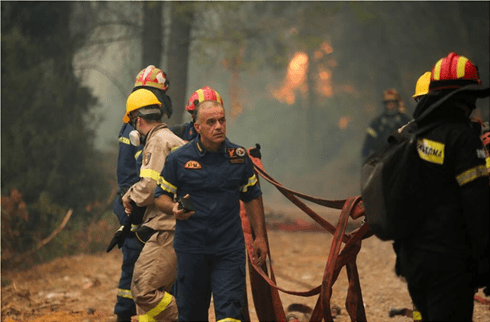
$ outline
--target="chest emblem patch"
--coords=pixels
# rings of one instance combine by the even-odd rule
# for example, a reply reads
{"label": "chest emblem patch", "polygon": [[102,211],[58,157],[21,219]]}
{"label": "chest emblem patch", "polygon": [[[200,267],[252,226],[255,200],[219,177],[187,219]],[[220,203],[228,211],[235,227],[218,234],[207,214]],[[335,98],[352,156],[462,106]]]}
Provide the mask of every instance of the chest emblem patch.
{"label": "chest emblem patch", "polygon": [[245,151],[243,148],[239,147],[240,148],[228,148],[228,150],[229,160],[231,164],[239,164],[244,163],[244,159]]}
{"label": "chest emblem patch", "polygon": [[236,154],[238,157],[242,157],[245,156],[245,149],[240,147],[236,149]]}
{"label": "chest emblem patch", "polygon": [[189,169],[201,169],[202,167],[199,162],[190,160],[185,163],[184,168]]}

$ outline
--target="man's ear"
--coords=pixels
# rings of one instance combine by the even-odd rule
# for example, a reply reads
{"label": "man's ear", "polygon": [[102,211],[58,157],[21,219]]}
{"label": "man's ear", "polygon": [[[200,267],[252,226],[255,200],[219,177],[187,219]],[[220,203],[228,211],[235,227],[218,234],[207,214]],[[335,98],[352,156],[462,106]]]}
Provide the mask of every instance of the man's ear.
{"label": "man's ear", "polygon": [[196,131],[196,132],[200,134],[201,132],[200,124],[196,123],[193,124]]}

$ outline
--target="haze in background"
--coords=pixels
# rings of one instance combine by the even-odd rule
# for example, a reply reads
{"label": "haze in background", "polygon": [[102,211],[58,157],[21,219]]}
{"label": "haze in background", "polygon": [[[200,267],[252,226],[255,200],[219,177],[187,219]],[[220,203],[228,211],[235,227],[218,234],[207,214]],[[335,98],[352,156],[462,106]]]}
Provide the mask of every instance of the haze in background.
{"label": "haze in background", "polygon": [[[305,50],[298,48],[286,57],[288,63],[281,71],[267,68],[247,70],[239,73],[237,95],[231,95],[230,79],[234,76],[225,69],[218,49],[214,62],[203,64],[198,51],[192,54],[190,64],[188,96],[195,90],[204,86],[209,86],[222,93],[228,117],[228,139],[247,148],[259,143],[262,148],[262,161],[266,170],[283,185],[294,190],[329,199],[337,199],[359,194],[359,181],[361,161],[360,153],[369,121],[382,111],[381,94],[384,89],[391,87],[399,89],[410,116],[416,106],[411,97],[418,77],[432,68],[436,61],[452,51],[465,56],[479,66],[483,85],[489,85],[489,2],[482,2],[443,2],[430,4],[433,12],[424,10],[428,4],[416,2],[362,3],[363,9],[358,11],[344,7],[331,17],[325,19],[324,42],[316,50],[323,67],[313,71],[316,80],[315,91],[317,98],[316,106],[307,106],[305,97],[308,87],[305,76],[308,71],[308,63],[304,57]],[[127,96],[130,92],[137,72],[147,66],[138,66],[138,45],[130,45],[131,50],[124,52],[125,45],[110,46],[97,61],[104,70],[85,72],[84,80],[94,91],[100,102],[100,107],[96,114],[100,126],[97,131],[97,146],[100,150],[117,152],[117,140]],[[489,99],[478,101],[480,108],[476,115],[485,121],[489,120]],[[264,180],[262,187],[269,198],[283,198]],[[290,33],[294,34],[296,21],[291,21]],[[172,75],[167,75],[172,83],[168,95],[177,84],[172,82]],[[168,124],[181,123],[172,118]],[[185,106],[173,106],[177,110]],[[185,113],[186,122],[191,119]]]}

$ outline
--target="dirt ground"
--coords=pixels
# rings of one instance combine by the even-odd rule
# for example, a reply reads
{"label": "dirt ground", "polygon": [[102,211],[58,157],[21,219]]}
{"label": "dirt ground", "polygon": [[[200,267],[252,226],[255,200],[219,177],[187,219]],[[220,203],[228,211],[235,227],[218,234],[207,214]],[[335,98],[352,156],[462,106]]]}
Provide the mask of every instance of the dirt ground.
{"label": "dirt ground", "polygon": [[[7,272],[2,270],[2,284],[10,283],[1,289],[1,321],[58,322],[110,322],[116,320],[113,312],[122,257],[120,252],[117,248],[110,253],[103,253],[92,255],[82,255],[60,258],[25,271]],[[306,291],[320,284],[330,248],[332,236],[326,231],[307,232],[303,231],[293,232],[270,230],[268,234],[272,258],[272,263],[278,285],[289,290]],[[395,258],[390,242],[382,242],[374,236],[364,240],[357,261],[363,298],[368,321],[412,321],[409,317],[401,316],[389,317],[390,308],[411,308],[411,301],[403,281],[397,278],[393,271]],[[348,283],[344,267],[333,289],[331,304],[341,307],[341,313],[335,320],[339,322],[350,321],[344,305]],[[290,295],[281,292],[280,296],[285,308],[292,303],[301,303],[314,307],[318,296],[305,298]],[[490,321],[490,305],[475,301],[474,321]],[[251,293],[249,288],[249,309],[252,321],[257,321]],[[335,225],[339,214],[323,213],[322,215]],[[481,291],[477,295],[490,301]],[[295,213],[294,217],[308,218]],[[353,222],[350,227],[354,227],[359,223]],[[210,313],[210,322],[215,314]],[[132,321],[138,321],[135,316]]]}

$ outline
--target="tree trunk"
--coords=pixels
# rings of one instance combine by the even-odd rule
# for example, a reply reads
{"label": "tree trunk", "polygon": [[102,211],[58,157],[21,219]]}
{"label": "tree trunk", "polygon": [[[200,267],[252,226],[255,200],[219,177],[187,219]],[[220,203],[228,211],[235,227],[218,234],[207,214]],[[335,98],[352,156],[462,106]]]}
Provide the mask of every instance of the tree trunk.
{"label": "tree trunk", "polygon": [[153,65],[158,68],[162,68],[161,65],[163,49],[163,28],[161,23],[163,14],[162,9],[163,2],[157,1],[145,2],[143,4],[143,20],[142,43],[142,63],[141,68],[144,68],[149,65]]}
{"label": "tree trunk", "polygon": [[184,122],[184,111],[187,101],[187,84],[189,55],[189,51],[191,40],[190,36],[191,32],[193,16],[193,8],[184,7],[179,3],[172,3],[172,11],[171,32],[169,38],[168,63],[167,68],[170,85],[168,93],[172,100],[173,112],[172,119],[167,122],[171,125],[179,124]]}

